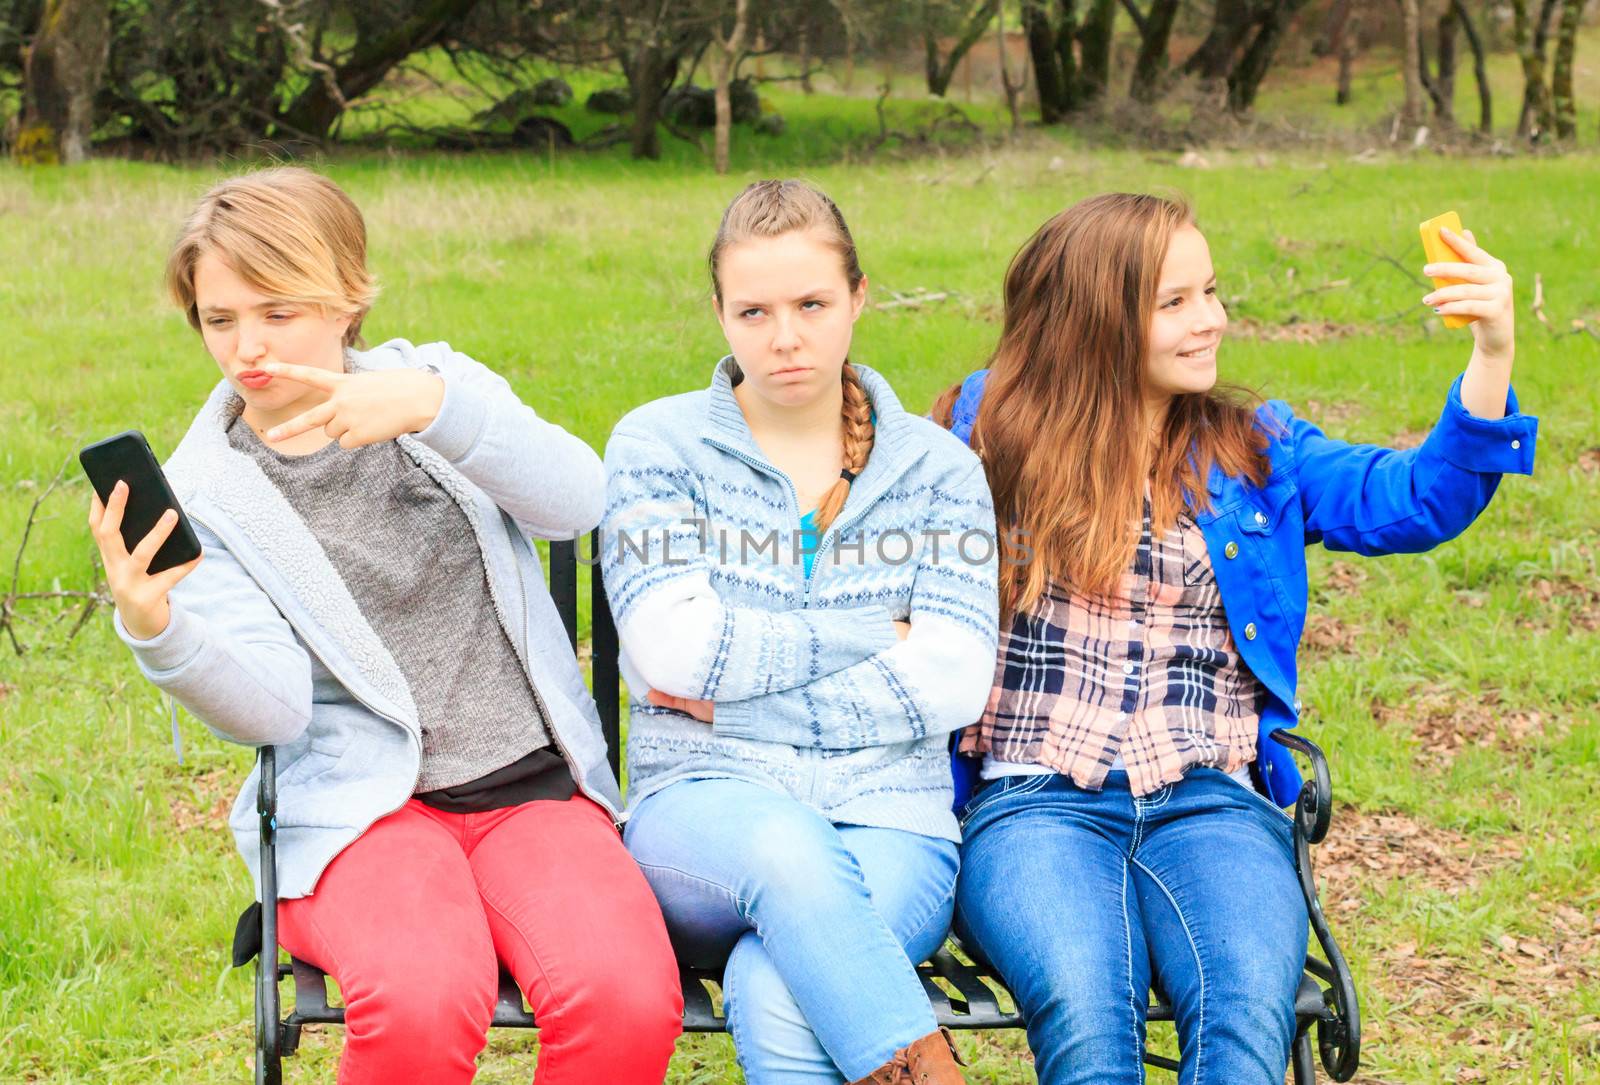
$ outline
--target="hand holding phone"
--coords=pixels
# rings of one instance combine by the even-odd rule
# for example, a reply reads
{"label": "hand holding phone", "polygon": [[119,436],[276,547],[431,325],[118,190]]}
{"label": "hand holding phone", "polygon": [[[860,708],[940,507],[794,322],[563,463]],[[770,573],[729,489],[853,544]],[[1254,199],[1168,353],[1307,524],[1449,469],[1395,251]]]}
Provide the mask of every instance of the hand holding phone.
{"label": "hand holding phone", "polygon": [[200,563],[201,547],[141,433],[131,431],[89,446],[80,452],[80,461],[95,490],[88,521],[106,571],[107,583],[126,630],[137,639],[150,639],[165,630],[170,619],[169,591]]}
{"label": "hand holding phone", "polygon": [[1505,263],[1478,245],[1472,231],[1461,228],[1458,215],[1451,212],[1421,224],[1428,261],[1422,270],[1436,285],[1421,301],[1443,317],[1447,327],[1470,326],[1476,347],[1474,356],[1495,364],[1509,366],[1514,352],[1513,282]]}

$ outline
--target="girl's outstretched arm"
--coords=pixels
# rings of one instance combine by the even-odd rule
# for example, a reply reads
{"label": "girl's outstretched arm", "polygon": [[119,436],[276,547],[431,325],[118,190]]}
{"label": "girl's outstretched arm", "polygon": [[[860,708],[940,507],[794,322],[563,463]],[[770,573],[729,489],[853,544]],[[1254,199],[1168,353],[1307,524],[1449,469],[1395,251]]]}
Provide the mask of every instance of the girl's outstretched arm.
{"label": "girl's outstretched arm", "polygon": [[1423,300],[1442,315],[1470,315],[1478,318],[1471,326],[1475,346],[1467,368],[1451,387],[1442,415],[1420,447],[1403,451],[1333,440],[1278,401],[1266,408],[1285,431],[1293,460],[1308,542],[1321,541],[1330,549],[1372,554],[1425,551],[1459,534],[1480,514],[1494,494],[1503,473],[1531,474],[1538,418],[1520,414],[1509,382],[1514,354],[1513,283],[1504,265],[1471,240],[1441,231],[1464,261],[1426,265],[1424,274],[1466,280],[1431,291]]}

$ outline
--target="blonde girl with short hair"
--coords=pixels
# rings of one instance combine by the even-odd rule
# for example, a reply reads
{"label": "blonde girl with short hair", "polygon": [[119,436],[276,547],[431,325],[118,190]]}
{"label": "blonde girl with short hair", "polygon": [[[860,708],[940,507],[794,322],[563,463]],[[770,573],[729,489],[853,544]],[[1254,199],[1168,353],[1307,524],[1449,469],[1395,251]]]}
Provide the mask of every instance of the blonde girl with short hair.
{"label": "blonde girl with short hair", "polygon": [[[226,741],[277,747],[279,937],[283,947],[335,977],[347,1007],[340,1085],[470,1082],[491,1020],[502,966],[515,977],[541,1026],[538,1085],[659,1084],[681,1027],[681,988],[655,899],[619,839],[620,796],[590,696],[545,586],[530,538],[572,537],[601,517],[603,466],[585,443],[537,415],[491,370],[441,343],[354,349],[377,287],[366,265],[366,228],[355,204],[330,180],[301,168],[277,168],[221,182],[197,203],[171,252],[166,283],[222,375],[165,469],[204,547],[201,560],[151,577],[146,568],[174,521],[165,521],[129,553],[119,534],[126,484],[89,514],[116,604],[116,626],[145,675]],[[254,775],[242,790],[231,819],[240,851],[258,878]]]}

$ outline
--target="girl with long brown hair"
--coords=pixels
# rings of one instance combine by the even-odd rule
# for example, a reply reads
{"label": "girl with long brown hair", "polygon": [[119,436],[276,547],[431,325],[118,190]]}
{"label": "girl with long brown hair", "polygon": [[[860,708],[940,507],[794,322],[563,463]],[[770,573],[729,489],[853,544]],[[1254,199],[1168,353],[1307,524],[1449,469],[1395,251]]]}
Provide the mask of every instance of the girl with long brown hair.
{"label": "girl with long brown hair", "polygon": [[913,968],[944,941],[953,904],[958,838],[946,741],[978,716],[987,692],[996,635],[995,556],[989,495],[978,458],[940,428],[903,410],[885,379],[849,358],[853,326],[866,301],[866,281],[844,219],[828,197],[797,181],[759,181],[727,208],[709,258],[716,315],[732,352],[714,367],[709,389],[659,400],[630,413],[615,429],[605,455],[609,476],[602,559],[631,695],[627,844],[656,892],[681,957],[724,970],[725,1010],[746,1081],[949,1085],[962,1079]]}
{"label": "girl with long brown hair", "polygon": [[1473,316],[1474,351],[1424,444],[1406,452],[1331,440],[1281,402],[1262,403],[1241,390],[1217,388],[1217,353],[1227,322],[1205,238],[1180,200],[1115,193],[1085,200],[1050,219],[1016,255],[1005,279],[1005,326],[989,367],[942,395],[934,413],[982,456],[1001,529],[1022,544],[1001,567],[1002,636],[992,692],[980,723],[965,733],[960,749],[981,759],[982,786],[966,805],[956,928],[993,963],[1019,1000],[1042,1084],[1141,1082],[1146,1004],[1153,984],[1173,1002],[1182,1056],[1181,1082],[1282,1083],[1295,1027],[1294,998],[1305,957],[1308,919],[1295,880],[1287,806],[1300,782],[1286,749],[1268,736],[1297,722],[1296,651],[1307,609],[1306,544],[1367,554],[1425,551],[1463,531],[1487,504],[1503,473],[1531,472],[1536,419],[1520,414],[1508,387],[1514,351],[1511,281],[1504,266],[1466,236],[1446,236],[1460,261],[1426,266],[1424,274],[1461,280],[1422,299],[1439,313]]}

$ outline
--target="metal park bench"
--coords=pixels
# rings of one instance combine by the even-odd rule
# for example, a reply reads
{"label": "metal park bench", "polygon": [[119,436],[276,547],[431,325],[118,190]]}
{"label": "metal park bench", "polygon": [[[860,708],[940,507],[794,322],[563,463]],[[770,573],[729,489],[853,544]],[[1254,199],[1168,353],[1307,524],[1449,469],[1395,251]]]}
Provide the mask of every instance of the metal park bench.
{"label": "metal park bench", "polygon": [[[1294,809],[1295,858],[1301,888],[1321,955],[1309,953],[1296,1000],[1297,1032],[1291,1052],[1295,1085],[1312,1085],[1318,1060],[1332,1081],[1347,1082],[1357,1070],[1360,1042],[1359,1010],[1352,976],[1324,918],[1313,881],[1310,847],[1326,837],[1331,813],[1331,782],[1326,758],[1316,745],[1294,733],[1280,730],[1273,736],[1309,761],[1311,770]],[[264,746],[259,752],[260,867],[263,899],[273,906],[251,905],[240,918],[232,956],[237,967],[255,960],[255,1080],[258,1085],[280,1085],[283,1059],[296,1052],[303,1025],[344,1023],[344,1008],[331,1000],[326,974],[306,962],[258,950],[277,945],[275,854],[276,804],[275,749]],[[978,956],[952,939],[917,969],[940,1024],[958,1030],[1021,1028],[1024,1023],[1002,981]],[[621,761],[618,641],[600,576],[590,576],[592,611],[592,685],[614,772]],[[725,1032],[726,1022],[720,1011],[720,972],[682,967],[685,1032]],[[574,648],[577,642],[579,583],[576,543],[569,541],[550,545],[550,590]],[[502,970],[492,1027],[532,1029],[538,1027],[513,979]],[[1173,1008],[1157,995],[1147,1011],[1151,1022],[1172,1022]],[[1176,1061],[1147,1051],[1146,1064],[1177,1071]],[[294,990],[285,1014],[280,998],[280,982],[291,979]]]}

